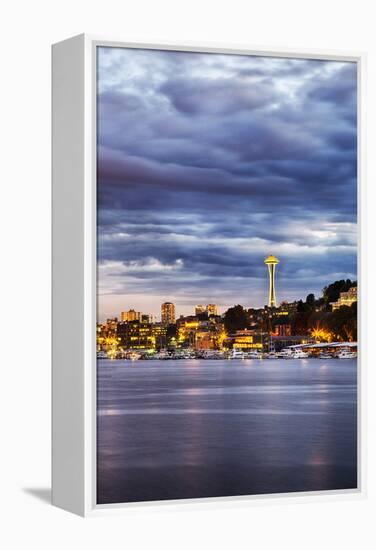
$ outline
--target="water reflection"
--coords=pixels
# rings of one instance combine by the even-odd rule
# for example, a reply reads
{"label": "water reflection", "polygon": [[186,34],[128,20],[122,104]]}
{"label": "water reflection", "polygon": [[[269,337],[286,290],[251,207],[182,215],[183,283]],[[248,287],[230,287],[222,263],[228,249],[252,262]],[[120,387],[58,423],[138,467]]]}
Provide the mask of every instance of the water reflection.
{"label": "water reflection", "polygon": [[246,494],[351,488],[356,486],[356,361],[329,362],[305,359],[300,361],[181,361],[175,362],[140,361],[136,362],[98,361],[98,503]]}

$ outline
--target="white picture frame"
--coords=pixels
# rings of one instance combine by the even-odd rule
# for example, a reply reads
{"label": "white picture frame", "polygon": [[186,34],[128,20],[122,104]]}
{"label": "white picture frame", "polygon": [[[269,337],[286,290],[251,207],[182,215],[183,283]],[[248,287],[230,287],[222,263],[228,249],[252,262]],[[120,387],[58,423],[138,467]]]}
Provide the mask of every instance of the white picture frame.
{"label": "white picture frame", "polygon": [[110,513],[115,509],[139,506],[158,506],[162,503],[97,505],[96,500],[96,201],[96,47],[101,46],[221,53],[351,61],[358,65],[358,255],[360,357],[358,365],[358,489],[308,493],[201,499],[163,502],[164,505],[216,506],[242,503],[249,505],[267,499],[277,501],[325,498],[363,498],[366,492],[366,459],[364,435],[366,370],[364,342],[365,298],[364,256],[365,198],[365,117],[364,112],[365,54],[321,51],[269,50],[264,48],[231,46],[220,44],[153,44],[120,42],[82,34],[52,46],[52,184],[53,248],[52,261],[53,283],[52,289],[53,301],[52,322],[53,326],[52,379],[52,501],[54,505],[82,516]]}

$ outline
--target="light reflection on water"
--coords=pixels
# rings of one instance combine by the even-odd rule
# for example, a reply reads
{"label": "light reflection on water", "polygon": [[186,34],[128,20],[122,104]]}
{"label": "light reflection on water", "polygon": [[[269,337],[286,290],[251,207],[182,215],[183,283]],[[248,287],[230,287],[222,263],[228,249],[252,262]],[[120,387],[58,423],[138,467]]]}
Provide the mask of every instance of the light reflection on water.
{"label": "light reflection on water", "polygon": [[356,487],[356,360],[304,360],[196,361],[98,361],[98,502],[113,502],[166,499],[348,488]]}

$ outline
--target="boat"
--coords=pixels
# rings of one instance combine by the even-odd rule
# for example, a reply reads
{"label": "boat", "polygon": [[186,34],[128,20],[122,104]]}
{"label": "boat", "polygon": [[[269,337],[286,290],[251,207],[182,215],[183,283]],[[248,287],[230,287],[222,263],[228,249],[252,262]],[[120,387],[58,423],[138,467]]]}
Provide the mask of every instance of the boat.
{"label": "boat", "polygon": [[287,359],[292,358],[293,351],[291,349],[287,348],[282,350],[277,354],[279,359]]}
{"label": "boat", "polygon": [[344,349],[339,352],[337,356],[338,359],[352,359],[357,358],[357,354],[356,352],[352,352]]}
{"label": "boat", "polygon": [[238,349],[232,349],[228,357],[228,359],[244,359],[244,353],[242,350]]}
{"label": "boat", "polygon": [[290,357],[293,359],[299,359],[308,358],[309,354],[300,349],[294,349]]}
{"label": "boat", "polygon": [[321,352],[318,356],[319,359],[332,359],[335,357],[329,353],[325,352],[322,353]]}
{"label": "boat", "polygon": [[167,350],[160,350],[160,351],[155,353],[151,358],[154,360],[166,360],[171,359],[171,357]]}
{"label": "boat", "polygon": [[203,350],[202,352],[198,354],[198,358],[204,359],[207,360],[212,360],[223,359],[223,352],[219,350]]}
{"label": "boat", "polygon": [[195,354],[193,351],[185,350],[178,350],[174,352],[173,352],[171,356],[172,359],[182,360],[195,359]]}

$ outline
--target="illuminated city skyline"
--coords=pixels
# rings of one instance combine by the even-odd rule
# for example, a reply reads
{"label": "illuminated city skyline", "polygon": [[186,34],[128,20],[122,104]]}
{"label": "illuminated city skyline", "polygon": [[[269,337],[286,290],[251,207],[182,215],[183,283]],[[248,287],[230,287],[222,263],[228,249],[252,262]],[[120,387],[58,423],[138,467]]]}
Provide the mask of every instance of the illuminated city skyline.
{"label": "illuminated city skyline", "polygon": [[278,302],[303,298],[312,291],[317,297],[328,282],[344,278],[356,279],[356,68],[354,64],[329,61],[282,59],[244,56],[100,48],[98,59],[98,320],[102,321],[131,309],[160,317],[160,304],[166,301],[175,303],[177,315],[188,315],[200,304],[216,303],[221,312],[238,303],[248,307],[262,307],[268,303],[269,283],[263,261],[270,250],[281,260],[278,270]]}

